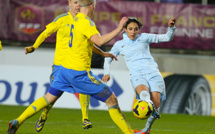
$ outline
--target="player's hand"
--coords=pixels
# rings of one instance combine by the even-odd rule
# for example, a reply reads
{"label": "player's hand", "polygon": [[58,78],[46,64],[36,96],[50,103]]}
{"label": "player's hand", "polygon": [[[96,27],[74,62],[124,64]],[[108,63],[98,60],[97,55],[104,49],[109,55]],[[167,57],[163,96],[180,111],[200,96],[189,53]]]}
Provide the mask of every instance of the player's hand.
{"label": "player's hand", "polygon": [[169,27],[173,27],[175,24],[176,20],[175,16],[172,20],[171,18],[168,23]]}
{"label": "player's hand", "polygon": [[34,52],[35,48],[32,46],[28,46],[30,47],[25,47],[25,54],[31,53]]}
{"label": "player's hand", "polygon": [[120,29],[120,31],[124,28],[124,24],[128,21],[128,18],[127,17],[123,17],[120,21],[118,28]]}
{"label": "player's hand", "polygon": [[1,40],[0,43],[0,52],[2,49]]}
{"label": "player's hand", "polygon": [[106,84],[110,79],[110,75],[104,75],[102,79]]}
{"label": "player's hand", "polygon": [[117,61],[118,60],[116,56],[111,53],[109,53],[105,52],[103,56],[105,57],[109,57],[113,59],[111,60],[115,59]]}

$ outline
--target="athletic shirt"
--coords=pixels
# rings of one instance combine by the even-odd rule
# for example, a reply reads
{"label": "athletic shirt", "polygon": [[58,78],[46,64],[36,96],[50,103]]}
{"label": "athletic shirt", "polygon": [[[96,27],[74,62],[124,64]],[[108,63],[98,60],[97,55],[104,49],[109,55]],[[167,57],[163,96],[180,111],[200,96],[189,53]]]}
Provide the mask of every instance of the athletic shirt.
{"label": "athletic shirt", "polygon": [[69,47],[67,55],[65,58],[64,63],[63,61],[62,66],[68,69],[72,69],[78,71],[82,71],[87,70],[88,72],[91,68],[91,65],[92,51],[94,43],[91,40],[90,42],[90,37],[94,35],[99,33],[94,22],[90,19],[84,14],[80,13],[78,13],[74,19],[74,20],[71,27],[70,38],[68,45]]}
{"label": "athletic shirt", "polygon": [[[119,41],[116,42],[113,46],[110,52],[116,56],[121,55],[123,56],[127,66],[129,70],[130,75],[135,76],[135,75],[151,73],[151,72],[160,71],[158,70],[158,66],[157,64],[153,58],[150,52],[150,43],[154,43],[165,42],[172,40],[174,35],[175,27],[168,27],[168,30],[166,34],[153,34],[143,33],[139,35],[138,35],[136,39],[132,40],[128,37],[126,32],[123,35],[123,39]],[[109,58],[105,58],[104,67],[104,75],[109,74],[110,74],[110,65],[112,61],[112,59],[108,57]]]}
{"label": "athletic shirt", "polygon": [[63,61],[65,57],[66,52],[69,47],[68,42],[69,44],[70,36],[71,25],[73,21],[73,18],[69,11],[66,13],[62,14],[56,17],[52,22],[47,25],[45,30],[43,32],[37,39],[35,42],[34,47],[37,48],[38,48],[41,43],[45,40],[45,38],[49,37],[51,34],[56,32],[57,30],[56,41],[56,48],[55,50],[54,63],[52,64],[60,66]]}

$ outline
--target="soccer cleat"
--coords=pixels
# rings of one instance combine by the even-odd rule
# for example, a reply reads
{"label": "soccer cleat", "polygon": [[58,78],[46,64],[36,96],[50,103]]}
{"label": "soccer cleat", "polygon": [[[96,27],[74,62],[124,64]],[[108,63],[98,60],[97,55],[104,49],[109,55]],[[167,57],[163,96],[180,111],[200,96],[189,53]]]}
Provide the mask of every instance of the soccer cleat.
{"label": "soccer cleat", "polygon": [[145,128],[141,130],[134,130],[134,134],[150,134],[151,130],[149,128]]}
{"label": "soccer cleat", "polygon": [[44,112],[42,112],[42,113],[35,125],[35,129],[38,133],[39,132],[43,129],[45,122],[47,119],[47,114]]}
{"label": "soccer cleat", "polygon": [[90,120],[86,119],[84,119],[84,121],[82,125],[83,127],[83,129],[87,129],[92,128],[92,122],[91,124]]}
{"label": "soccer cleat", "polygon": [[8,125],[10,125],[8,127],[7,134],[15,134],[19,126],[18,120],[13,120],[11,121],[10,121]]}

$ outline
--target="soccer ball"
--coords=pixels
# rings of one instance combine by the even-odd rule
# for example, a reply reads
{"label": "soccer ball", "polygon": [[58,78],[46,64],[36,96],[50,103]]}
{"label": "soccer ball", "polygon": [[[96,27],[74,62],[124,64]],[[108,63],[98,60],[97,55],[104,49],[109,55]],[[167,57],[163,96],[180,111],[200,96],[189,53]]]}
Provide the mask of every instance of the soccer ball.
{"label": "soccer ball", "polygon": [[153,111],[153,107],[151,103],[144,101],[138,101],[134,104],[133,109],[133,113],[135,117],[138,117],[136,118],[143,120],[141,119],[146,119],[152,115]]}

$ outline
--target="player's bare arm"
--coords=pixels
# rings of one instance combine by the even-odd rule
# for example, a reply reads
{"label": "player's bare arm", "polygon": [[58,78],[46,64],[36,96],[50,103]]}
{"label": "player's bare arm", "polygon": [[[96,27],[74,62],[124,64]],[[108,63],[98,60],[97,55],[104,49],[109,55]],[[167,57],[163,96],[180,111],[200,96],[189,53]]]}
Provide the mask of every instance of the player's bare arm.
{"label": "player's bare arm", "polygon": [[93,52],[94,52],[104,57],[109,57],[113,59],[111,60],[115,59],[117,62],[117,57],[111,53],[105,52],[103,51],[95,45],[93,47]]}
{"label": "player's bare arm", "polygon": [[99,46],[101,46],[109,42],[110,41],[122,31],[124,24],[128,21],[127,17],[123,17],[120,21],[120,22],[117,28],[111,32],[102,36],[100,34],[96,34],[91,37],[90,39],[91,41]]}
{"label": "player's bare arm", "polygon": [[109,57],[113,59],[111,60],[115,59],[117,61],[118,60],[116,56],[111,53],[105,52],[104,53],[103,57]]}

